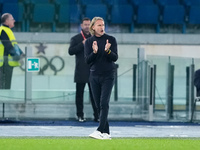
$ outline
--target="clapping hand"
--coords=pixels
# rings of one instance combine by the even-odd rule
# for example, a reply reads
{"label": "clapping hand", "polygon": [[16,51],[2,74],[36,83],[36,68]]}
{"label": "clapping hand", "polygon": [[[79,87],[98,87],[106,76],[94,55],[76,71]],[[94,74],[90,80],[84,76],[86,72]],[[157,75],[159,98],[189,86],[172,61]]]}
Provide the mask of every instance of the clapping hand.
{"label": "clapping hand", "polygon": [[105,50],[107,53],[110,48],[111,46],[111,42],[110,44],[108,38],[106,41]]}
{"label": "clapping hand", "polygon": [[93,46],[92,44],[93,52],[94,53],[96,54],[98,50],[98,48],[97,41],[93,41]]}

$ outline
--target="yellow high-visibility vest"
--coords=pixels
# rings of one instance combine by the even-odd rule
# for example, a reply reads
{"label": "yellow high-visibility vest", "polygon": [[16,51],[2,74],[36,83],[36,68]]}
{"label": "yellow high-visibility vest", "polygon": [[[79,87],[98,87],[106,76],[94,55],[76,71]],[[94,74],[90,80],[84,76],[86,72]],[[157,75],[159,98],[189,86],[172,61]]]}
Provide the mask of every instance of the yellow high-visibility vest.
{"label": "yellow high-visibility vest", "polygon": [[[8,27],[2,25],[1,27],[0,25],[0,36],[2,32],[3,29],[5,31],[8,36],[8,37],[11,42],[14,48],[15,43],[16,44],[18,44],[16,41],[15,37],[12,30]],[[4,46],[1,41],[0,46],[0,67],[3,66],[4,60],[4,49],[5,51]],[[9,54],[8,57],[8,63],[9,65],[14,67],[16,66],[20,66],[20,62],[16,61],[14,61],[12,56]]]}

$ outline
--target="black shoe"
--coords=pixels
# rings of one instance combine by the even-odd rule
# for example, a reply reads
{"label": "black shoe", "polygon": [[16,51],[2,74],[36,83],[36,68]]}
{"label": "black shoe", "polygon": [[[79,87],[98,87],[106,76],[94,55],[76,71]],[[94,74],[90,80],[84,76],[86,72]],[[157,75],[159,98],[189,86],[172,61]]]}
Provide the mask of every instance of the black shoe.
{"label": "black shoe", "polygon": [[83,117],[78,117],[78,121],[81,122],[85,122],[87,120]]}

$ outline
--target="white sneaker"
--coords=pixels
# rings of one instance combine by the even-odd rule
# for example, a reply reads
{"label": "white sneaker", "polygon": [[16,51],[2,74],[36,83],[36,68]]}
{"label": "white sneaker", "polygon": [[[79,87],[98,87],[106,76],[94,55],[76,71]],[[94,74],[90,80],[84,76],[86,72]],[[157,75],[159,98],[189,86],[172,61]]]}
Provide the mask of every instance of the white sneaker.
{"label": "white sneaker", "polygon": [[94,131],[93,133],[89,135],[89,137],[97,139],[103,139],[103,134],[99,131]]}
{"label": "white sneaker", "polygon": [[103,139],[107,140],[106,139],[112,140],[111,139],[111,135],[107,133],[103,133]]}

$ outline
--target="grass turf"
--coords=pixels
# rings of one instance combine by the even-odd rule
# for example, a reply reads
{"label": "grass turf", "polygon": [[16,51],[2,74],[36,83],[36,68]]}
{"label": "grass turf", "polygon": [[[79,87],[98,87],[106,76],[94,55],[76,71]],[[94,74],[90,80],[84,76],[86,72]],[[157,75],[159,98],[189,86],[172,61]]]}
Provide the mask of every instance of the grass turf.
{"label": "grass turf", "polygon": [[58,138],[42,138],[44,137],[38,138],[28,138],[22,137],[20,138],[0,138],[0,150],[127,150],[131,149],[136,150],[180,150],[199,150],[200,148],[200,138],[114,138],[111,140],[98,140],[87,138],[72,138],[66,137]]}

